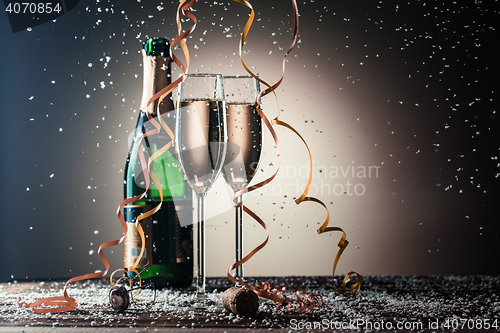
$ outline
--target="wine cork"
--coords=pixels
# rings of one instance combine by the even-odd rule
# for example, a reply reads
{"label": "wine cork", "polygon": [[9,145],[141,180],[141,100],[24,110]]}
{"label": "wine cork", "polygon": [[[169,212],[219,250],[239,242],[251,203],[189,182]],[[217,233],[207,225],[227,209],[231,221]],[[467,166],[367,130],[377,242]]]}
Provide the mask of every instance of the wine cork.
{"label": "wine cork", "polygon": [[240,315],[246,315],[253,316],[257,311],[259,306],[257,294],[254,291],[239,287],[233,287],[228,289],[223,293],[222,298],[222,302],[223,306],[226,310],[230,311],[235,314]]}

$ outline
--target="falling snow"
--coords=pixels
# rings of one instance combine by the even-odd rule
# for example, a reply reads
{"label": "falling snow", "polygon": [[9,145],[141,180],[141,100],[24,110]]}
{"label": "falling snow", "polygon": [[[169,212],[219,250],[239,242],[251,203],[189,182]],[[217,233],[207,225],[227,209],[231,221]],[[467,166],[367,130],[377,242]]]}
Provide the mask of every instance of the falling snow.
{"label": "falling snow", "polygon": [[[367,185],[367,196],[389,210],[380,212],[380,221],[393,218],[392,224],[407,223],[451,244],[462,233],[485,237],[498,237],[490,224],[479,225],[495,208],[494,196],[500,179],[496,77],[497,68],[498,10],[485,2],[435,1],[395,3],[384,1],[367,2],[356,6],[309,0],[299,2],[300,22],[299,39],[287,62],[287,73],[278,93],[282,117],[304,134],[319,164],[339,164],[354,159],[366,164],[380,166],[381,178]],[[32,151],[23,162],[23,175],[14,186],[16,191],[25,193],[30,211],[26,221],[43,221],[52,218],[52,212],[40,210],[48,204],[41,199],[62,195],[61,209],[74,212],[60,220],[84,225],[90,213],[94,214],[87,228],[92,236],[120,227],[117,221],[109,222],[121,198],[123,169],[127,151],[127,137],[134,128],[140,101],[142,70],[139,49],[146,38],[159,34],[173,38],[176,32],[174,3],[158,1],[148,4],[144,1],[117,2],[100,0],[86,4],[78,13],[79,27],[72,27],[64,57],[52,55],[50,61],[32,59],[21,78],[33,80],[23,86],[17,85],[19,99],[6,105],[24,117],[12,127],[20,130],[9,137],[29,135],[30,143],[24,143],[19,151]],[[190,71],[243,74],[236,44],[249,12],[236,3],[200,2],[194,13],[201,21],[189,41],[192,62]],[[256,17],[242,54],[251,69],[270,82],[281,75],[281,60],[289,45],[292,28],[290,10],[254,2]],[[347,196],[332,198],[324,195],[322,201],[339,200],[330,213],[335,223],[348,226],[352,223],[372,224],[371,215],[356,215],[379,206],[348,206]],[[315,232],[317,221],[299,221],[292,225],[291,208],[258,201],[260,210],[277,210],[276,223],[288,222],[294,232]],[[55,38],[41,29],[58,33],[63,20],[29,29],[26,38],[45,53],[54,52],[43,48]],[[279,132],[284,165],[303,162],[298,141],[290,149],[291,135]],[[265,111],[275,118],[276,102],[267,96]],[[436,242],[431,249],[418,245],[420,250],[431,256],[441,255]],[[412,211],[424,211],[429,223],[419,224]],[[375,250],[361,243],[358,254]],[[437,213],[440,203],[446,203],[448,211]],[[446,228],[445,218],[455,221],[453,227]],[[193,23],[185,18],[183,24],[186,29]],[[278,165],[267,160],[264,168]],[[290,234],[280,234],[283,243]],[[267,154],[275,154],[271,143]],[[177,47],[175,54],[182,57],[182,51]],[[39,186],[48,175],[52,179]],[[365,232],[355,236],[369,238]],[[27,103],[15,109],[16,103]],[[311,117],[301,118],[306,111]]]}

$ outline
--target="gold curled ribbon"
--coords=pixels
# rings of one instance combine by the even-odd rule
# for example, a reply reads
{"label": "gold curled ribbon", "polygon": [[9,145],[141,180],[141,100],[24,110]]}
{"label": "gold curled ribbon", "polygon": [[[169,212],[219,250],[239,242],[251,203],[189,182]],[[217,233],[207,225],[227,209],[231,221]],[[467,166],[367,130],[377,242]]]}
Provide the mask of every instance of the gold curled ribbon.
{"label": "gold curled ribbon", "polygon": [[[154,160],[171,148],[174,135],[172,131],[164,121],[160,115],[160,105],[164,98],[170,94],[185,78],[189,65],[190,59],[185,38],[190,35],[195,28],[197,23],[196,17],[187,10],[193,6],[198,0],[193,0],[184,6],[185,0],[181,0],[178,6],[176,18],[178,30],[178,35],[171,43],[169,51],[170,56],[183,72],[179,78],[156,93],[151,97],[147,104],[148,107],[158,99],[156,115],[158,115],[159,123],[147,110],[147,116],[149,121],[155,128],[143,134],[140,139],[138,152],[143,174],[149,174],[151,178],[145,177],[146,185],[144,192],[137,196],[125,199],[119,206],[117,214],[121,222],[123,218],[120,208],[130,203],[136,202],[145,196],[150,186],[150,178],[153,180],[157,188],[161,188],[160,182],[151,167]],[[162,128],[166,131],[171,140],[152,155],[151,155],[146,163],[142,145],[143,139],[152,135],[159,134]],[[141,238],[141,250],[139,255],[135,262],[126,269],[140,275],[136,269],[141,259],[145,249],[145,238],[143,230],[139,222],[144,219],[149,217],[161,209],[162,204],[164,200],[163,191],[159,191],[160,195],[160,201],[159,205],[137,217],[135,225]],[[187,62],[187,67],[173,54],[174,45],[180,42]],[[192,19],[194,23],[187,31],[183,32],[179,12],[182,12],[183,15]],[[112,273],[114,274],[109,278],[112,285],[113,285],[112,277],[117,271],[127,271],[124,269],[120,269]],[[140,291],[140,287],[136,294]],[[127,231],[125,228],[125,235]]]}
{"label": "gold curled ribbon", "polygon": [[[309,148],[305,140],[293,127],[279,119],[280,113],[280,109],[278,105],[278,114],[274,120],[270,122],[258,105],[258,100],[272,92],[278,104],[278,99],[275,90],[281,83],[284,77],[286,60],[296,43],[298,35],[298,9],[296,0],[292,0],[294,19],[294,30],[291,44],[283,59],[282,68],[283,70],[281,78],[272,86],[253,73],[244,62],[242,50],[246,38],[250,29],[255,16],[253,8],[247,0],[233,0],[247,7],[251,10],[250,16],[246,23],[240,39],[239,48],[239,54],[241,62],[246,71],[258,81],[268,88],[259,94],[255,101],[256,109],[265,124],[269,130],[275,142],[278,153],[278,166],[276,171],[272,176],[257,184],[239,191],[234,194],[235,203],[237,197],[261,187],[271,182],[276,176],[279,170],[281,160],[278,136],[271,125],[279,125],[288,128],[302,140],[308,152],[310,168],[309,177],[306,188],[300,197],[295,200],[296,204],[307,201],[312,201],[318,203],[324,207],[327,212],[327,218],[321,227],[317,230],[318,234],[333,231],[339,231],[343,233],[340,241],[338,245],[340,248],[337,253],[333,267],[332,279],[334,288],[340,293],[347,295],[352,295],[357,293],[361,287],[361,277],[358,273],[351,271],[345,277],[342,285],[346,292],[340,292],[335,284],[335,271],[341,255],[348,244],[345,233],[340,227],[328,227],[329,221],[329,212],[327,207],[321,200],[311,197],[306,197],[312,182],[313,169],[312,156]],[[232,282],[237,283],[255,291],[259,296],[273,300],[281,304],[288,303],[287,310],[290,310],[290,306],[291,302],[289,293],[288,299],[280,296],[281,292],[273,286],[268,284],[257,284],[253,287],[245,284],[241,281],[238,281],[229,273],[234,269],[240,266],[250,259],[253,255],[266,245],[269,239],[269,233],[267,227],[263,221],[246,207],[240,199],[238,207],[243,206],[244,211],[254,218],[266,230],[267,236],[264,242],[258,246],[242,259],[231,265],[227,271],[227,276]],[[301,313],[307,310],[311,310],[322,304],[322,300],[320,296],[308,294],[304,292],[297,295],[295,310]],[[347,283],[352,275],[356,275],[358,279],[351,287],[347,288]]]}
{"label": "gold curled ribbon", "polygon": [[[323,302],[321,296],[305,292],[302,288],[296,291],[290,286],[286,285],[280,288],[278,288],[269,283],[259,282],[252,286],[247,284],[242,281],[238,281],[229,273],[233,270],[245,263],[266,245],[269,239],[269,232],[265,223],[240,200],[238,204],[238,208],[242,206],[244,211],[260,224],[265,230],[267,235],[265,240],[242,259],[236,262],[229,267],[227,271],[227,276],[231,281],[254,291],[259,296],[277,302],[278,306],[285,305],[288,312],[295,310],[299,315],[304,312],[311,311]],[[280,151],[278,137],[271,123],[260,107],[258,100],[267,95],[273,93],[278,104],[278,99],[275,90],[282,82],[284,74],[286,58],[293,48],[296,42],[298,33],[298,11],[295,1],[293,1],[294,13],[294,32],[291,45],[289,49],[286,53],[283,62],[283,74],[279,80],[272,86],[255,75],[247,66],[243,60],[242,55],[242,51],[245,40],[253,21],[255,14],[251,4],[245,0],[234,0],[237,2],[246,6],[251,9],[251,13],[242,33],[239,45],[239,54],[242,64],[246,71],[258,81],[268,88],[260,92],[256,98],[255,103],[256,110],[273,137],[277,150]],[[237,197],[257,189],[271,182],[276,176],[279,170],[279,165],[282,158],[279,156],[278,168],[272,176],[257,184],[238,191],[233,195],[235,203]],[[289,289],[288,293],[285,292]]]}
{"label": "gold curled ribbon", "polygon": [[[22,303],[20,296],[17,301],[18,306],[22,307],[31,308],[34,313],[56,313],[75,310],[78,302],[75,298],[69,296],[67,292],[67,286],[71,283],[84,280],[104,277],[109,270],[110,266],[109,262],[102,251],[102,249],[120,244],[124,241],[128,228],[127,224],[121,212],[121,208],[128,204],[136,202],[145,196],[150,186],[150,178],[145,176],[146,182],[146,188],[144,192],[138,195],[127,198],[120,203],[117,209],[117,215],[124,232],[124,235],[119,239],[107,242],[101,244],[97,252],[106,269],[104,272],[91,273],[71,278],[65,284],[63,291],[63,296],[50,297],[41,299],[30,303]],[[189,66],[189,53],[186,44],[185,39],[195,28],[197,21],[196,17],[187,10],[193,6],[198,0],[192,0],[187,5],[182,6],[187,0],[181,0],[179,4],[176,17],[179,37],[178,35],[171,44],[170,55],[174,61],[181,69],[183,73],[181,77],[170,84],[152,97],[148,102],[148,106],[159,98],[159,104],[179,83],[183,81],[187,73]],[[142,169],[144,175],[149,174],[154,183],[161,189],[160,183],[150,166],[153,161],[164,152],[168,150],[172,144],[172,140],[150,157],[146,163],[142,147],[142,142],[145,137],[159,133],[162,127],[173,140],[173,133],[160,116],[160,124],[147,112],[148,118],[155,128],[143,134],[139,143],[139,153]],[[149,211],[144,213],[137,218],[135,225],[141,238],[142,245],[140,255],[134,264],[127,268],[138,275],[139,273],[136,268],[139,264],[145,249],[145,237],[144,232],[139,222],[157,212],[161,207],[163,200],[163,192],[159,190],[160,196],[160,204]],[[188,66],[184,66],[180,60],[173,53],[173,46],[180,41]],[[192,19],[194,23],[191,28],[183,32],[179,14],[179,10],[183,15]],[[118,269],[111,274],[110,279],[111,285],[114,286],[113,277],[116,272],[127,270],[123,269]],[[139,277],[139,288],[134,297],[139,293],[141,285],[141,278]],[[116,282],[118,283],[124,278],[121,278]]]}
{"label": "gold curled ribbon", "polygon": [[[121,237],[123,238],[101,244],[98,250],[99,256],[106,268],[105,272],[93,273],[83,275],[71,278],[66,283],[63,290],[63,296],[59,297],[49,297],[30,303],[22,303],[20,296],[17,301],[17,304],[22,307],[30,307],[34,313],[55,313],[68,311],[76,309],[77,301],[75,298],[69,296],[67,292],[67,287],[70,283],[83,280],[102,277],[106,275],[110,266],[108,261],[102,250],[102,249],[116,245],[122,242],[125,236]],[[41,306],[54,306],[51,308],[46,308]],[[126,224],[121,226],[126,228]]]}

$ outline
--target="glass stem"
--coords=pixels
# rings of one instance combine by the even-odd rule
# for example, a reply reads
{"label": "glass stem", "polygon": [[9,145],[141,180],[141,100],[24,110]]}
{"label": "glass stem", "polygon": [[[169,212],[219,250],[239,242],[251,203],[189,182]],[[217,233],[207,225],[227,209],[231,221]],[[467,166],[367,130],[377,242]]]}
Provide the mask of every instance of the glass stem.
{"label": "glass stem", "polygon": [[205,296],[206,279],[205,272],[205,194],[197,193],[197,231],[197,248],[196,253],[197,275],[197,280],[196,284],[197,288],[197,298],[204,298]]}
{"label": "glass stem", "polygon": [[[243,205],[235,208],[235,262],[240,261],[243,257]],[[243,265],[236,268],[235,279],[238,281],[243,281],[244,278],[243,273]],[[242,196],[235,197],[235,206],[242,202]]]}

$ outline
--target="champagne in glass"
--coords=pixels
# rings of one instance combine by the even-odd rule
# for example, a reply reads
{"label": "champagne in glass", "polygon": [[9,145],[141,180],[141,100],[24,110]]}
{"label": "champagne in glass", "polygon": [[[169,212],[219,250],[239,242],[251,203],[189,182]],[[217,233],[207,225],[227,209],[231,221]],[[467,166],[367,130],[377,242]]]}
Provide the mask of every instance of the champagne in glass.
{"label": "champagne in glass", "polygon": [[[251,76],[224,76],[224,91],[225,95],[227,128],[228,134],[226,155],[224,163],[223,172],[224,177],[227,183],[231,188],[235,192],[246,188],[254,176],[258,166],[262,148],[262,128],[261,119],[256,109],[256,100],[259,93],[259,85],[257,80]],[[235,197],[235,263],[243,258],[243,220],[242,195]],[[236,280],[243,280],[243,264],[237,268],[235,276]]]}
{"label": "champagne in glass", "polygon": [[216,180],[221,170],[226,152],[226,116],[224,108],[222,76],[218,74],[191,74],[178,86],[176,136],[175,145],[177,150],[181,169],[187,182],[196,194],[197,200],[197,215],[196,249],[195,253],[196,271],[197,301],[201,303],[208,303],[205,293],[205,199],[206,195]]}

